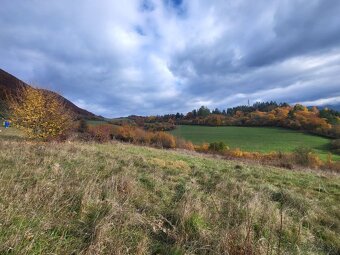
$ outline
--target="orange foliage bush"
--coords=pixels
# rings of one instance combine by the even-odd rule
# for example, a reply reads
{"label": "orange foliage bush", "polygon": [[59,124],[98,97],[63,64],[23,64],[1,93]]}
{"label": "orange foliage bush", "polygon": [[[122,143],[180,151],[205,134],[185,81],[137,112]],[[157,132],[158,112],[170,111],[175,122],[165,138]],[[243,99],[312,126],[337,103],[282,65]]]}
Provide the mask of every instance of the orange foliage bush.
{"label": "orange foliage bush", "polygon": [[312,150],[307,148],[301,147],[302,148],[297,148],[292,155],[292,160],[298,165],[304,166],[312,168],[318,168],[322,165],[322,161],[320,159]]}
{"label": "orange foliage bush", "polygon": [[340,173],[340,162],[338,161],[333,162],[335,161],[327,161],[326,163],[320,166],[320,168],[326,170]]}
{"label": "orange foliage bush", "polygon": [[204,144],[194,146],[195,151],[204,153],[208,153],[209,151],[209,144],[207,143],[202,143]]}
{"label": "orange foliage bush", "polygon": [[152,136],[151,141],[151,143],[156,146],[158,147],[167,148],[175,148],[176,146],[176,142],[174,136],[171,135],[167,133],[163,132],[157,132]]}
{"label": "orange foliage bush", "polygon": [[119,140],[126,142],[134,142],[134,140],[136,137],[135,130],[136,128],[132,126],[126,125],[119,127],[118,128],[114,130],[114,137]]}
{"label": "orange foliage bush", "polygon": [[127,126],[122,126],[114,130],[114,137],[119,140],[133,143],[146,145],[150,145],[163,148],[180,148],[189,150],[193,150],[194,148],[191,142],[188,142],[182,139],[176,138],[170,134],[163,132],[150,132],[136,127],[125,125]]}
{"label": "orange foliage bush", "polygon": [[193,146],[192,142],[184,140],[185,139],[177,138],[176,136],[176,147],[178,148],[188,150],[192,150],[190,151],[194,150],[194,144]]}
{"label": "orange foliage bush", "polygon": [[139,128],[135,128],[134,133],[134,137],[133,142],[135,143],[148,145],[151,144],[152,133]]}
{"label": "orange foliage bush", "polygon": [[112,125],[108,124],[106,124],[104,125],[93,126],[89,127],[88,131],[90,135],[95,141],[102,142],[106,142],[113,139],[113,129]]}

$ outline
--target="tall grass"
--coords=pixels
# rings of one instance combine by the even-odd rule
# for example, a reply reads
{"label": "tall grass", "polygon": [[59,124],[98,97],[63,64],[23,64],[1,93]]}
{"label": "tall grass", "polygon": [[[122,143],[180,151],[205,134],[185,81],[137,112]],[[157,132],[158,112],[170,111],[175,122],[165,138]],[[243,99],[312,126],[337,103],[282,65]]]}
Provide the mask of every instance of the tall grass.
{"label": "tall grass", "polygon": [[1,139],[0,144],[0,231],[0,254],[340,254],[340,244],[338,236],[340,229],[339,201],[340,180],[337,175],[296,172],[270,167],[256,166],[195,155],[115,143],[102,144],[92,143],[39,143]]}

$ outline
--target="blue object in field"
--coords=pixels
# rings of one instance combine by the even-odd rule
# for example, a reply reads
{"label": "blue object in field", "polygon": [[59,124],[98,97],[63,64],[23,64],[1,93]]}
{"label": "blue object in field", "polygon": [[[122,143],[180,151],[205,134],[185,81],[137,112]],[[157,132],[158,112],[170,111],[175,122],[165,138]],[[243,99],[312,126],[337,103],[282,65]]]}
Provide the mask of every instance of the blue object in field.
{"label": "blue object in field", "polygon": [[9,121],[5,121],[5,128],[9,128],[10,124]]}

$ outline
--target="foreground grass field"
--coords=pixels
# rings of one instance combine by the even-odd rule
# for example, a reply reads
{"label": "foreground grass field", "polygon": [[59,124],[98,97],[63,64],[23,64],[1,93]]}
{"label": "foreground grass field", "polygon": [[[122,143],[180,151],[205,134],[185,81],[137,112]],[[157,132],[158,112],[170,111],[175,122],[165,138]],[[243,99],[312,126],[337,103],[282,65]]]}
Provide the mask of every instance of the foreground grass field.
{"label": "foreground grass field", "polygon": [[122,144],[66,143],[52,144],[31,142],[13,139],[2,132],[0,138],[0,254],[340,254],[340,178],[336,175],[319,174],[312,172],[297,172],[276,168],[245,164],[235,161],[228,161],[185,152],[168,151]]}
{"label": "foreground grass field", "polygon": [[[319,154],[322,159],[326,159],[330,149],[330,139],[322,137],[286,129],[278,128],[252,127],[218,127],[196,126],[178,126],[175,130],[171,132],[172,134],[191,141],[194,143],[199,144],[206,142],[216,142],[223,141],[231,148],[239,148],[246,151],[270,152],[275,151],[290,152],[301,146],[312,148],[315,152]],[[333,160],[340,160],[340,155],[332,155]]]}

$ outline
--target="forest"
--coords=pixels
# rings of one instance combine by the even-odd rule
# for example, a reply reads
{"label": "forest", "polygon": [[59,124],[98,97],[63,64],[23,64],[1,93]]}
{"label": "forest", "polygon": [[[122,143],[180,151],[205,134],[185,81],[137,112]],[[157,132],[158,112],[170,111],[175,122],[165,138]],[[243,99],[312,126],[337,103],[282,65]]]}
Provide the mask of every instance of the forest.
{"label": "forest", "polygon": [[340,113],[334,110],[326,108],[311,107],[307,107],[300,104],[296,104],[292,106],[286,103],[278,103],[271,101],[269,102],[259,102],[255,103],[251,106],[239,106],[222,110],[218,109],[210,110],[207,106],[202,106],[198,109],[195,109],[185,114],[180,113],[157,116],[148,116],[146,117],[133,115],[128,117],[129,121],[133,121],[137,126],[142,126],[146,129],[156,131],[163,131],[175,129],[175,125],[193,125],[216,126],[253,126],[278,127],[287,128],[295,130],[299,130],[331,138],[340,138]]}

